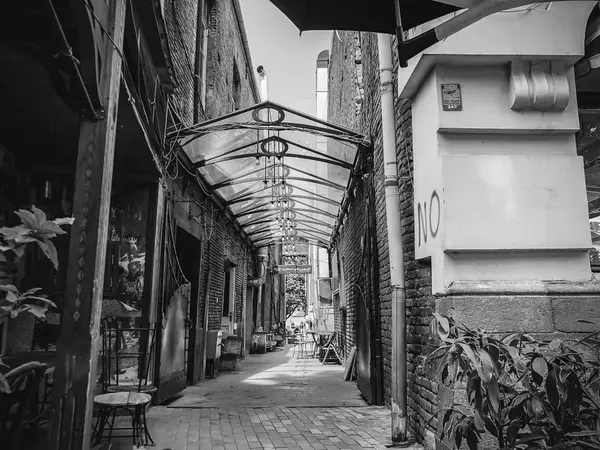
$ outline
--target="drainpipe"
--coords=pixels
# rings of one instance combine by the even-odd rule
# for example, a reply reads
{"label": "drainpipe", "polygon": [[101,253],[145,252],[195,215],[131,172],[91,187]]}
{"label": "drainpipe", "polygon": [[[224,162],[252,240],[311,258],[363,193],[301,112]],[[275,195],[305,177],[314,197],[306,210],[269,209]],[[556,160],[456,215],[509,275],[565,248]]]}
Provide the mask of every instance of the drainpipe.
{"label": "drainpipe", "polygon": [[393,69],[391,40],[389,35],[378,34],[378,46],[380,62],[380,72],[383,148],[385,181],[384,185],[388,235],[388,242],[390,266],[390,280],[392,291],[392,339],[391,412],[392,424],[391,437],[393,442],[405,442],[407,438],[407,396],[406,381],[407,377],[406,344],[406,296],[404,274],[404,261],[401,226],[401,215],[399,199],[395,134],[395,121],[394,100],[392,76]]}

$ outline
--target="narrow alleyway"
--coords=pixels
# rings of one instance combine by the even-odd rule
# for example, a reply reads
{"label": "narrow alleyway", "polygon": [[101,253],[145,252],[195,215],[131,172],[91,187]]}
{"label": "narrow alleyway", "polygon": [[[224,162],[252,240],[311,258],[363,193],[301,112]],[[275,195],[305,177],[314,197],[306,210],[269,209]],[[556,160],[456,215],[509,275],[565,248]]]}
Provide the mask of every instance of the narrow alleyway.
{"label": "narrow alleyway", "polygon": [[[262,355],[250,355],[240,363],[239,370],[234,372],[221,372],[218,377],[187,389],[168,404],[153,407],[148,414],[149,427],[156,444],[155,450],[193,450],[294,449],[384,449],[389,442],[390,414],[386,408],[367,405],[358,392],[355,383],[343,381],[343,367],[338,365],[323,365],[316,359],[293,359],[292,347],[287,347],[283,350]],[[114,440],[113,450],[131,449],[130,439]]]}

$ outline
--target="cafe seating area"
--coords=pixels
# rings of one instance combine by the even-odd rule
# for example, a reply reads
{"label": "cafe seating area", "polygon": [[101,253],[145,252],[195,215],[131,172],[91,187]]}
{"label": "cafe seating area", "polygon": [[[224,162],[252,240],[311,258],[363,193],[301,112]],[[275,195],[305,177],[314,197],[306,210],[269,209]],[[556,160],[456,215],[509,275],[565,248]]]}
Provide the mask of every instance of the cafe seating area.
{"label": "cafe seating area", "polygon": [[318,359],[323,364],[329,363],[342,364],[341,353],[339,349],[336,332],[327,332],[305,331],[304,332],[296,333],[293,340],[288,339],[292,347],[292,356],[297,359],[309,358]]}

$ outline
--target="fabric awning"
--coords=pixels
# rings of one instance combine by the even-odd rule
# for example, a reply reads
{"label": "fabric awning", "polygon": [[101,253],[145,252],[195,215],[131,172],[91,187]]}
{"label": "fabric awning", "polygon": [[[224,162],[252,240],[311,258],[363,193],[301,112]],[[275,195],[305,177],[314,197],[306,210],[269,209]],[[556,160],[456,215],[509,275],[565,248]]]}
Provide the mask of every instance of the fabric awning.
{"label": "fabric awning", "polygon": [[169,135],[170,142],[181,147],[202,178],[223,201],[257,248],[280,242],[293,249],[297,242],[306,242],[327,247],[337,222],[340,204],[349,184],[349,180],[365,154],[370,150],[370,144],[362,135],[268,101],[206,122],[172,131]]}
{"label": "fabric awning", "polygon": [[[396,33],[396,21],[394,0],[295,0],[270,0],[273,4],[283,12],[296,26],[300,31],[317,30],[354,30],[394,34]],[[402,14],[402,24],[404,29],[409,29],[443,16],[458,10],[458,7],[429,0],[401,0]]]}

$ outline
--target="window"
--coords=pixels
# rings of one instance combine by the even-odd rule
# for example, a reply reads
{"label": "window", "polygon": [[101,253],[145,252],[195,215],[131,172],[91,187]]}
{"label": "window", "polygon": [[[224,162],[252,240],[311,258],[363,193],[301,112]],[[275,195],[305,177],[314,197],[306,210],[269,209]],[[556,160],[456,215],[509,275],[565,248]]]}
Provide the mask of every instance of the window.
{"label": "window", "polygon": [[239,110],[241,107],[241,94],[242,88],[241,83],[241,79],[237,64],[234,60],[233,71],[232,94],[233,100],[233,104],[234,110]]}
{"label": "window", "polygon": [[197,48],[197,56],[196,60],[197,64],[196,71],[197,82],[196,87],[196,93],[198,101],[204,106],[206,101],[207,81],[208,44],[209,36],[210,12],[212,8],[213,2],[212,0],[202,0],[199,2],[198,23]]}
{"label": "window", "polygon": [[339,271],[340,276],[339,286],[340,307],[347,307],[347,301],[345,289],[345,257],[342,257],[340,262]]}

